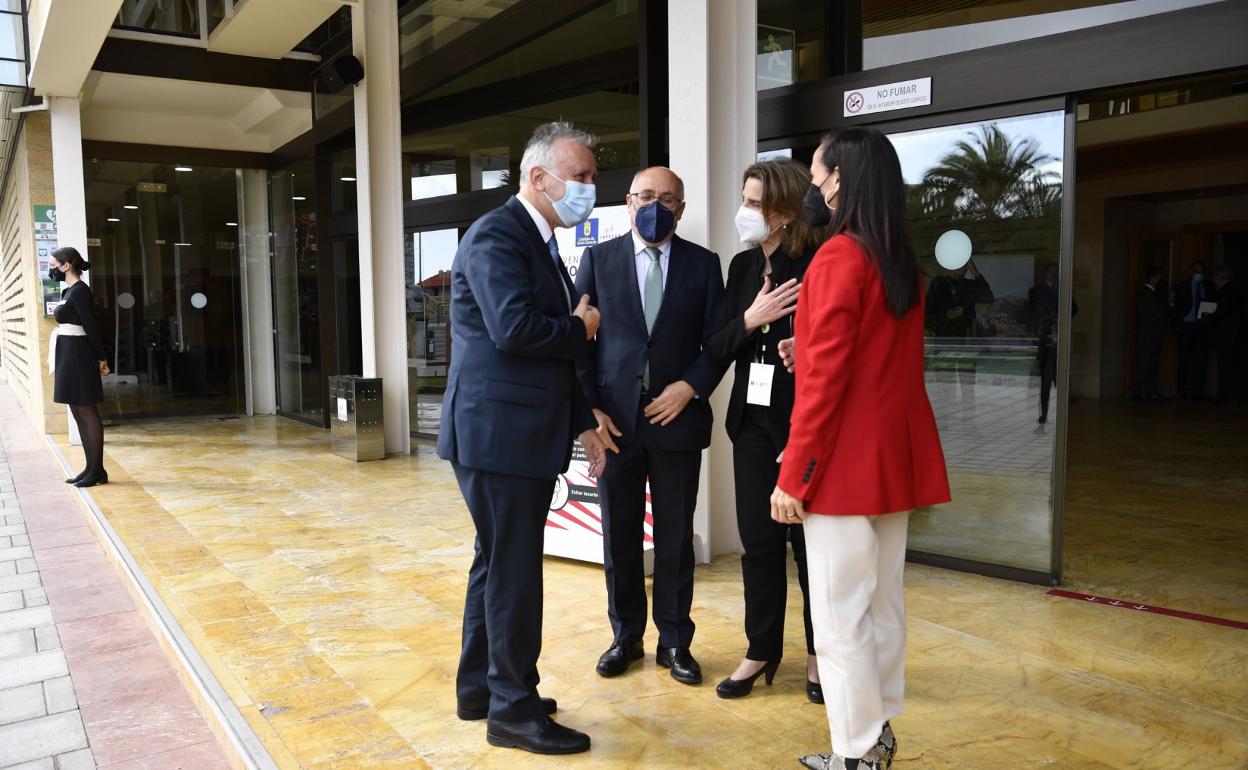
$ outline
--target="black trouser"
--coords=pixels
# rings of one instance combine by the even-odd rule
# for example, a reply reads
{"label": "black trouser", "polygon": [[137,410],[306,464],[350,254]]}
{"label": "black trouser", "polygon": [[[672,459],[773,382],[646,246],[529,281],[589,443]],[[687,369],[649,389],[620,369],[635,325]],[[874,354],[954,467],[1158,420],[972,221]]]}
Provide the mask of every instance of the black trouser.
{"label": "black trouser", "polygon": [[1139,336],[1137,332],[1132,388],[1133,398],[1140,400],[1152,398],[1159,394],[1159,363],[1162,344],[1162,337]]}
{"label": "black trouser", "polygon": [[701,450],[677,452],[660,449],[654,442],[655,433],[663,428],[651,426],[639,410],[637,433],[630,442],[619,444],[620,454],[608,453],[607,464],[599,481],[604,533],[604,558],[609,617],[617,642],[630,643],[642,640],[648,620],[643,553],[646,483],[649,478],[653,522],[654,560],[653,583],[653,613],[661,647],[689,648],[696,628],[690,616],[694,579],[693,518],[699,482]]}
{"label": "black trouser", "polygon": [[1051,343],[1041,342],[1038,351],[1038,356],[1041,382],[1040,387],[1040,401],[1041,415],[1047,417],[1049,410],[1050,397],[1056,374],[1057,346]]}
{"label": "black trouser", "polygon": [[804,531],[801,525],[783,525],[771,519],[770,498],[777,481],[779,469],[776,458],[784,448],[775,444],[767,423],[766,407],[747,406],[740,430],[733,443],[734,472],[738,529],[743,546],[742,567],[745,601],[745,629],[749,645],[746,657],[758,661],[772,661],[782,658],[788,586],[787,570],[788,544],[791,540],[803,601],[803,614],[807,652],[815,655],[813,629],[810,612]]}
{"label": "black trouser", "polygon": [[1218,400],[1223,401],[1235,400],[1239,398],[1237,377],[1242,355],[1243,346],[1236,338],[1219,338],[1215,342],[1216,361],[1218,381]]}
{"label": "black trouser", "polygon": [[464,615],[461,657],[457,680],[458,701],[476,707],[489,701],[489,718],[505,721],[531,721],[546,717],[537,692],[539,678],[537,667],[542,641],[543,579],[542,564],[545,526],[555,480],[521,478],[452,465],[476,527],[475,553],[469,576]]}
{"label": "black trouser", "polygon": [[1208,331],[1202,322],[1183,322],[1178,331],[1178,393],[1181,398],[1190,396],[1196,398],[1204,397],[1205,392],[1209,347]]}

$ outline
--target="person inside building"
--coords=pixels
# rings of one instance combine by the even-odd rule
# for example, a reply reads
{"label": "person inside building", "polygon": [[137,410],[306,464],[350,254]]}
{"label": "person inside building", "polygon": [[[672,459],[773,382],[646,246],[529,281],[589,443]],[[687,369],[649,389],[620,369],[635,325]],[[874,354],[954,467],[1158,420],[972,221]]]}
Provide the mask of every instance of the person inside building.
{"label": "person inside building", "polygon": [[1132,382],[1133,402],[1140,403],[1161,398],[1159,390],[1159,361],[1166,330],[1169,307],[1160,285],[1164,271],[1157,267],[1150,267],[1147,272],[1147,279],[1137,294],[1136,305],[1134,376]]}
{"label": "person inside building", "polygon": [[1203,262],[1197,261],[1192,263],[1190,277],[1175,286],[1173,307],[1178,343],[1177,391],[1180,400],[1202,400],[1205,396],[1210,340],[1209,336],[1211,319],[1201,312],[1201,304],[1214,301],[1213,289],[1205,279],[1205,266]]}
{"label": "person inside building", "polygon": [[643,636],[648,623],[643,544],[648,479],[653,521],[653,618],[658,631],[657,665],[670,669],[672,679],[691,685],[702,682],[702,669],[690,650],[695,628],[691,615],[694,584],[693,522],[703,451],[711,442],[712,416],[709,398],[725,372],[707,348],[723,295],[723,277],[718,255],[675,234],[685,206],[683,181],[668,168],[654,166],[636,173],[627,196],[632,222],[631,232],[584,250],[576,278],[577,291],[602,311],[604,322],[591,353],[582,359],[579,376],[597,419],[599,437],[610,451],[600,482],[608,613],[614,639],[595,669],[604,677],[618,676],[643,657]]}
{"label": "person inside building", "polygon": [[78,474],[65,481],[81,488],[108,483],[108,475],[103,463],[104,430],[98,406],[103,400],[102,377],[110,372],[90,286],[82,278],[91,266],[74,247],[62,247],[51,252],[49,278],[67,284],[61,293],[61,303],[55,308],[54,315],[58,324],[50,340],[49,363],[55,375],[53,402],[68,405],[82,441],[86,467]]}
{"label": "person inside building", "polygon": [[1246,349],[1245,338],[1248,331],[1245,326],[1246,320],[1243,295],[1233,280],[1233,269],[1228,265],[1219,265],[1214,272],[1216,309],[1212,317],[1213,346],[1215,352],[1218,381],[1217,404],[1238,404],[1241,384],[1238,380],[1238,372]]}
{"label": "person inside building", "polygon": [[578,434],[589,461],[589,474],[599,474],[604,450],[595,433],[593,416],[576,380],[575,362],[598,331],[600,313],[583,298],[575,302],[574,287],[557,250],[554,227],[573,227],[587,219],[596,201],[594,137],[563,121],[541,125],[529,140],[521,159],[520,193],[481,218],[466,233],[452,263],[451,310],[454,357],[450,368],[437,449],[439,457],[450,461],[476,529],[474,557],[468,578],[457,686],[457,715],[464,720],[487,719],[486,737],[489,744],[544,754],[570,754],[589,750],[590,736],[552,721],[556,701],[538,696],[538,664],[542,643],[544,530],[557,476],[569,467],[574,439]]}
{"label": "person inside building", "polygon": [[789,437],[771,504],[773,520],[785,524],[804,523],[814,633],[833,751],[801,757],[802,765],[820,770],[884,770],[891,765],[898,746],[889,721],[903,711],[906,634],[903,581],[909,511],[951,500],[943,452],[924,380],[924,316],[921,271],[910,236],[904,182],[898,157],[887,137],[874,129],[850,128],[819,146],[811,165],[812,178],[833,211],[830,239],[819,249],[805,275],[795,319],[796,394]]}
{"label": "person inside building", "polygon": [[804,165],[786,158],[752,164],[743,174],[742,203],[736,218],[739,236],[750,248],[735,255],[731,263],[717,330],[710,340],[711,351],[723,365],[735,364],[735,378],[724,426],[733,443],[733,467],[738,531],[743,548],[741,560],[745,599],[744,625],[749,648],[737,669],[716,688],[721,699],[748,696],[760,674],[770,686],[782,657],[788,586],[786,566],[790,542],[803,598],[803,615],[807,653],[807,695],[813,702],[823,703],[816,662],[807,587],[806,554],[802,527],[772,521],[769,498],[779,472],[778,459],[787,442],[794,391],[794,378],[780,362],[777,343],[793,336],[792,316],[797,304],[801,280],[821,240],[804,215],[804,202],[808,192],[818,195],[820,207],[827,211]]}
{"label": "person inside building", "polygon": [[[975,338],[983,336],[977,324],[977,305],[995,302],[995,296],[991,286],[972,260],[958,271],[942,272],[932,277],[928,285],[926,300],[926,327],[933,337],[945,338],[965,346],[971,344]],[[975,402],[977,359],[975,348],[968,347],[963,354],[951,358],[955,378],[959,386],[959,399],[964,406],[973,406]]]}

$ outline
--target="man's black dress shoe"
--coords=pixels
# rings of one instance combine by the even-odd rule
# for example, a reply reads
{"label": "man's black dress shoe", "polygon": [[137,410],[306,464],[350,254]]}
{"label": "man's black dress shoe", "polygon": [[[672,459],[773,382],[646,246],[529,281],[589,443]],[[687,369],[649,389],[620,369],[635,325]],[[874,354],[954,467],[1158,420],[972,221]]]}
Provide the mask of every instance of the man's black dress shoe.
{"label": "man's black dress shoe", "polygon": [[597,673],[604,677],[613,677],[626,673],[632,662],[643,659],[644,655],[642,643],[639,641],[630,643],[615,642],[600,658],[596,668]]}
{"label": "man's black dress shoe", "polygon": [[561,725],[549,719],[535,720],[523,722],[505,722],[490,719],[487,724],[487,741],[492,745],[507,748],[517,748],[534,753],[552,755],[581,753],[589,750],[591,743],[588,735]]}
{"label": "man's black dress shoe", "polygon": [[[462,703],[457,704],[457,715],[460,720],[467,721],[476,721],[488,718],[488,712],[489,706],[488,701],[483,705],[469,705]],[[543,698],[540,699],[546,715],[551,715],[557,712],[557,702],[552,698]]]}
{"label": "man's black dress shoe", "polygon": [[700,666],[691,654],[688,648],[667,648],[659,647],[656,654],[656,662],[659,666],[671,669],[672,678],[682,683],[693,685],[700,684],[702,680],[702,672]]}

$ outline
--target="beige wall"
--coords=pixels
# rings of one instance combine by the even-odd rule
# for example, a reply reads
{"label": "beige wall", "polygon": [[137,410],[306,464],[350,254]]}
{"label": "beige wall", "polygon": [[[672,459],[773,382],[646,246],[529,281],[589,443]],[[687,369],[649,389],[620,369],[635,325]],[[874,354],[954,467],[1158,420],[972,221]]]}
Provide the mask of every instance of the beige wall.
{"label": "beige wall", "polygon": [[1076,188],[1074,291],[1079,311],[1072,324],[1071,394],[1080,398],[1122,397],[1123,377],[1107,368],[1124,366],[1118,329],[1125,329],[1125,322],[1117,316],[1127,311],[1117,299],[1128,291],[1122,261],[1129,258],[1129,242],[1124,246],[1122,239],[1147,231],[1160,234],[1180,232],[1185,224],[1248,219],[1248,212],[1241,210],[1233,217],[1235,206],[1215,198],[1205,202],[1162,203],[1155,206],[1156,216],[1147,217],[1156,223],[1142,222],[1136,211],[1125,226],[1121,218],[1113,218],[1107,235],[1107,201],[1150,194],[1248,183],[1248,151],[1199,163],[1159,164],[1146,168],[1077,179]]}
{"label": "beige wall", "polygon": [[55,321],[43,314],[42,288],[35,251],[32,206],[54,204],[50,126],[48,113],[37,112],[26,115],[17,146],[0,210],[0,342],[0,369],[25,411],[36,426],[45,432],[64,433],[67,428],[67,412],[52,403],[53,377],[47,372],[46,345]]}

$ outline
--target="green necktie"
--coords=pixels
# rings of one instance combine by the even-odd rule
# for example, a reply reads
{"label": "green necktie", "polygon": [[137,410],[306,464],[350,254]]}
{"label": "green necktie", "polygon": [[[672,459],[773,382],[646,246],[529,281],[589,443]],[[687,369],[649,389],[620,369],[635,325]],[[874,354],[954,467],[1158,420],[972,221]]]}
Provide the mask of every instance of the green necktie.
{"label": "green necktie", "polygon": [[[660,259],[660,250],[655,247],[646,247],[644,250],[649,259],[649,264],[646,271],[644,289],[644,314],[648,333],[652,333],[663,300],[663,274]],[[650,380],[649,363],[648,359],[643,376],[643,385],[648,391]]]}

